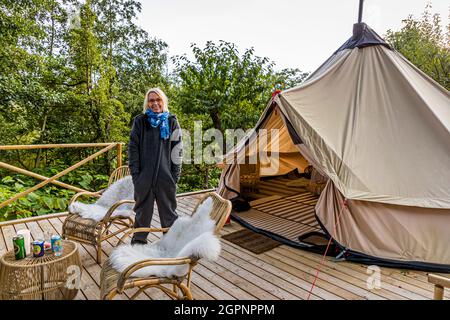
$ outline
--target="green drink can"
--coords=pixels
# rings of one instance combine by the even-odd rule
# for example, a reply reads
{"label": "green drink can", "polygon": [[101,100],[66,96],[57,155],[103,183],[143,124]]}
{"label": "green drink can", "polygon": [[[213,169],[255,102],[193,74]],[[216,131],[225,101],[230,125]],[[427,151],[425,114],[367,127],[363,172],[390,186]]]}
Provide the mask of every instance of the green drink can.
{"label": "green drink can", "polygon": [[15,257],[16,260],[24,259],[26,256],[25,245],[24,236],[22,235],[18,235],[14,237],[13,238],[13,242]]}

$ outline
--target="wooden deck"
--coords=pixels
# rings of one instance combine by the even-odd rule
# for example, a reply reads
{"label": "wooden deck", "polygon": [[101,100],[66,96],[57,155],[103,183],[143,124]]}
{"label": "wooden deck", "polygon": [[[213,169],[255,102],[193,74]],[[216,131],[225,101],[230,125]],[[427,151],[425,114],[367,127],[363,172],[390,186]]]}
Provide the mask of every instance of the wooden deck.
{"label": "wooden deck", "polygon": [[[257,255],[222,239],[222,252],[220,258],[214,263],[203,261],[194,269],[192,289],[195,299],[217,299],[221,300],[260,299],[269,300],[286,299],[291,300],[306,299],[322,256],[283,245],[259,255]],[[348,262],[333,262],[327,259],[319,274],[311,299],[433,299],[433,286],[427,282],[426,272],[386,268],[382,268],[381,289],[368,289],[367,284],[368,277],[367,266]],[[12,238],[17,230],[27,228],[31,230],[33,238],[42,236],[43,232],[60,233],[65,216],[60,214],[38,220],[28,219],[18,220],[11,223],[0,223],[0,254],[12,249]],[[79,244],[79,250],[84,268],[81,281],[82,287],[76,298],[80,300],[99,300],[99,287],[101,266],[95,262],[95,251],[92,246]],[[201,194],[179,197],[178,211],[182,214],[190,214]],[[159,291],[153,289],[140,296],[140,299],[166,300],[171,298]],[[103,251],[106,256],[110,254],[119,238],[113,238],[108,242],[103,244]],[[223,228],[222,235],[242,229],[235,221]],[[158,214],[154,214],[153,226],[159,226]],[[133,292],[118,297],[118,299],[128,299]],[[450,293],[446,290],[444,298],[449,299]],[[155,235],[150,235],[149,240],[156,240]]]}

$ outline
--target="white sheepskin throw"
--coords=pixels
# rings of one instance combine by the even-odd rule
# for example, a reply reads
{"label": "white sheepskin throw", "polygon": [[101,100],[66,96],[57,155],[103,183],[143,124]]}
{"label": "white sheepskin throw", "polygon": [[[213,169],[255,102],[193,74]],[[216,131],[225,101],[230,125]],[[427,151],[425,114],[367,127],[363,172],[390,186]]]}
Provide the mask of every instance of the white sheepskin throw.
{"label": "white sheepskin throw", "polygon": [[[166,258],[189,257],[201,258],[213,261],[217,259],[221,250],[221,246],[218,237],[214,235],[215,222],[210,218],[209,214],[212,208],[212,198],[205,200],[192,217],[188,216],[179,217],[174,223],[167,233],[159,240],[150,244],[144,245],[122,245],[116,248],[112,253],[110,257],[110,261],[112,265],[117,271],[122,272],[130,265],[146,259],[157,258]],[[139,277],[154,276],[171,278],[176,276],[180,277],[186,275],[188,271],[188,265],[181,265],[179,266],[151,266],[140,269],[133,273],[133,276]]]}
{"label": "white sheepskin throw", "polygon": [[[75,213],[85,218],[89,218],[94,220],[99,221],[104,217],[110,207],[119,200],[134,200],[134,188],[131,176],[128,176],[115,182],[105,190],[99,199],[94,204],[87,204],[76,201],[69,206],[68,209],[70,213]],[[116,209],[111,216],[123,216],[128,217],[133,214],[133,204],[123,204]]]}

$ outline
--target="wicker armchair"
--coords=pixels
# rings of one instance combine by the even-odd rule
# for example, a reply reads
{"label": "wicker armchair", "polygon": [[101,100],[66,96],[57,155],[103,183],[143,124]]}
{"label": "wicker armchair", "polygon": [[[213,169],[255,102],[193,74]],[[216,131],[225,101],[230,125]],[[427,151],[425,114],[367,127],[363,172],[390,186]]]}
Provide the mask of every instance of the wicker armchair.
{"label": "wicker armchair", "polygon": [[[133,288],[138,289],[130,299],[134,300],[147,289],[153,287],[158,288],[173,298],[178,299],[192,300],[193,298],[190,288],[191,274],[199,259],[194,257],[180,257],[176,258],[169,258],[147,259],[136,263],[129,266],[121,273],[114,269],[109,259],[104,263],[101,274],[100,293],[101,299],[108,300],[112,299],[118,294],[122,294],[125,290]],[[215,234],[217,235],[225,223],[231,211],[231,202],[222,198],[216,193],[210,192],[198,203],[193,212],[195,214],[200,204],[208,198],[212,198],[213,204],[210,216],[216,223]],[[150,266],[165,266],[182,265],[185,264],[189,265],[189,269],[185,276],[168,278],[164,277],[136,277],[132,276],[133,273],[142,268]],[[140,228],[130,231],[121,238],[121,242],[136,232],[164,232],[169,230],[169,228]]]}
{"label": "wicker armchair", "polygon": [[[131,217],[116,216],[112,217],[113,212],[121,205],[127,203],[133,204],[134,200],[120,200],[110,207],[103,219],[99,221],[96,221],[92,219],[84,218],[77,214],[69,213],[63,224],[62,231],[62,237],[82,243],[89,244],[95,247],[97,251],[97,262],[101,265],[102,257],[102,250],[101,243],[106,240],[120,233],[133,228],[134,222]],[[108,186],[126,176],[131,175],[128,166],[122,166],[114,170],[109,179]],[[97,192],[81,192],[74,195],[70,201],[69,205],[83,196],[99,198],[104,190],[101,190]],[[117,231],[111,233],[109,229],[113,224],[119,227]]]}

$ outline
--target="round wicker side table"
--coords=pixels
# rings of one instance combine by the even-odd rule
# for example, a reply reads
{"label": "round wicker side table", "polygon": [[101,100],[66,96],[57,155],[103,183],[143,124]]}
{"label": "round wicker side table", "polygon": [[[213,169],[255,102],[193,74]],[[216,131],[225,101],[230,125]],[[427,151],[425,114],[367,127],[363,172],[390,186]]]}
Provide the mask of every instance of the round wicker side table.
{"label": "round wicker side table", "polygon": [[9,251],[0,258],[0,300],[67,300],[75,298],[78,292],[81,277],[82,267],[76,242],[68,240],[63,240],[63,248],[62,255],[57,257],[51,252],[46,251],[44,256],[35,258],[29,255],[25,259],[15,260],[14,250]]}

